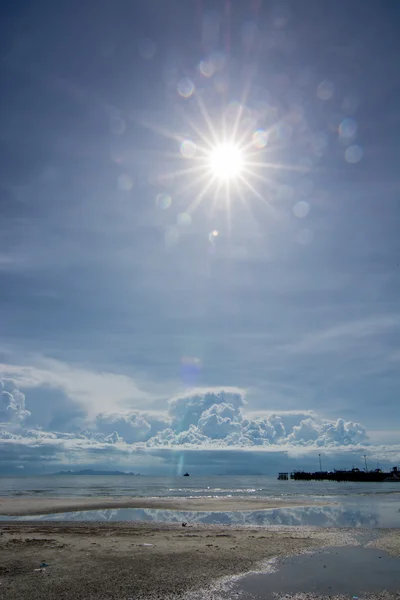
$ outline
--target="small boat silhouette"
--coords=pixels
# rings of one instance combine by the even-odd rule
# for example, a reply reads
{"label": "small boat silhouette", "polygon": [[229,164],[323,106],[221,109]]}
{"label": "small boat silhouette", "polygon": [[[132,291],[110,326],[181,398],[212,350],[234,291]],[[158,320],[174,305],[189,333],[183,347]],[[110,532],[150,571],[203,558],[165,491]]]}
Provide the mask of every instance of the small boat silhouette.
{"label": "small boat silhouette", "polygon": [[186,477],[190,476],[188,472],[187,472],[182,475],[185,477]]}

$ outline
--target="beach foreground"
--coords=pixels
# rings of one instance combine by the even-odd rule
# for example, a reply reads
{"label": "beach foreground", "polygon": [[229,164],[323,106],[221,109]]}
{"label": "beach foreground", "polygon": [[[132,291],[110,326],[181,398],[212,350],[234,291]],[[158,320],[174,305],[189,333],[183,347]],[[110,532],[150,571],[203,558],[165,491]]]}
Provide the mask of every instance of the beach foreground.
{"label": "beach foreground", "polygon": [[[220,593],[208,587],[215,580],[262,568],[262,563],[273,557],[280,557],[329,546],[359,545],[360,530],[325,530],[313,528],[246,528],[198,525],[188,526],[147,523],[48,523],[43,522],[7,522],[0,525],[0,596],[12,600],[60,599],[111,600],[178,598],[218,598]],[[380,545],[393,554],[400,556],[400,536],[398,530],[379,532],[374,542],[376,548]],[[396,596],[382,595],[382,599]],[[41,563],[48,565],[41,570]]]}

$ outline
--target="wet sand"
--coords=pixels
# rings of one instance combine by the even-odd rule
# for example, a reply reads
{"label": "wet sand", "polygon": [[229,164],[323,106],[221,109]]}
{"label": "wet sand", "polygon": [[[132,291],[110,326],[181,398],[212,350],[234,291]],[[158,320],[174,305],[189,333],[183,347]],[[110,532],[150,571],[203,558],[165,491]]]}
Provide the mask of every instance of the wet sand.
{"label": "wet sand", "polygon": [[[159,599],[214,600],[232,597],[223,595],[223,582],[239,574],[264,571],[267,560],[335,546],[355,547],[368,546],[382,547],[396,555],[400,547],[400,530],[371,532],[358,529],[327,529],[296,527],[247,527],[196,525],[183,527],[177,524],[133,523],[13,522],[0,523],[0,597],[9,600],[69,600],[73,598],[79,600],[148,600]],[[301,593],[288,596],[301,600],[321,597]],[[400,594],[382,594],[370,595],[371,598],[399,598]],[[338,599],[333,588],[329,597]],[[42,561],[49,565],[41,570]]]}
{"label": "wet sand", "polygon": [[[188,526],[147,523],[100,523],[42,522],[5,522],[0,525],[0,596],[12,600],[54,600],[80,599],[91,600],[126,600],[182,598],[220,598],[217,588],[207,587],[215,580],[262,568],[263,562],[272,558],[310,550],[323,546],[357,545],[356,539],[350,530],[328,530],[300,528],[246,528],[219,526]],[[41,562],[48,563],[47,567],[40,571]]]}
{"label": "wet sand", "polygon": [[[383,550],[389,554],[400,558],[400,530],[389,530],[375,540],[371,541],[367,547],[376,548]],[[400,592],[399,597],[400,599]]]}
{"label": "wet sand", "polygon": [[265,499],[259,498],[227,497],[160,498],[100,497],[74,497],[70,498],[50,497],[27,497],[0,497],[0,514],[9,516],[45,514],[87,510],[127,508],[159,509],[185,511],[213,511],[217,512],[240,511],[253,511],[267,509],[307,506],[320,506],[332,504],[332,502],[307,502],[296,500]]}

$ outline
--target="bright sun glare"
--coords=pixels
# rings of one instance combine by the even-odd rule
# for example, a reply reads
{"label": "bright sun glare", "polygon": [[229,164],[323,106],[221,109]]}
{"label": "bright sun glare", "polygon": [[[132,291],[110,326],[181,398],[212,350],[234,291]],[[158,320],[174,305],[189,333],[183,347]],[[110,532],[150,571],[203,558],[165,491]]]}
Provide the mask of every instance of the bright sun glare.
{"label": "bright sun glare", "polygon": [[215,147],[209,154],[209,162],[210,168],[214,176],[221,180],[230,180],[235,179],[240,176],[244,166],[244,159],[243,152],[236,146],[230,143],[225,143]]}
{"label": "bright sun glare", "polygon": [[[195,97],[197,108],[193,111],[194,117],[185,112],[180,113],[184,121],[182,129],[185,133],[170,131],[148,124],[149,128],[179,143],[179,158],[186,160],[186,166],[182,161],[178,170],[165,173],[165,181],[176,181],[176,196],[183,195],[191,199],[184,213],[191,220],[196,209],[205,200],[210,204],[211,214],[218,205],[225,204],[228,221],[233,200],[239,200],[248,208],[248,198],[254,196],[271,208],[268,199],[257,190],[257,182],[270,183],[270,179],[262,171],[273,168],[285,168],[265,160],[265,152],[270,152],[270,148],[266,149],[269,142],[269,130],[255,129],[256,123],[251,117],[244,104],[232,103],[223,108],[221,115],[216,116],[213,120],[201,95],[194,92],[194,85],[191,95]],[[210,234],[211,242],[219,232]]]}

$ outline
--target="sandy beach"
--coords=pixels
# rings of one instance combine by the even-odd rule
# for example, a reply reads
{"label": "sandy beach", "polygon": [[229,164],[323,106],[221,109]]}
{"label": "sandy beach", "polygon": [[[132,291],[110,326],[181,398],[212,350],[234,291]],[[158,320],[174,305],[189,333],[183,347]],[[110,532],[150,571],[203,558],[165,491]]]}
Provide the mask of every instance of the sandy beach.
{"label": "sandy beach", "polygon": [[[266,561],[315,552],[334,547],[372,548],[400,557],[400,530],[372,530],[305,527],[211,525],[190,523],[186,525],[145,522],[75,522],[43,521],[5,521],[0,524],[0,596],[10,600],[62,599],[109,600],[151,600],[155,599],[218,600],[232,597],[223,593],[225,582],[238,575],[266,570]],[[251,511],[276,508],[325,505],[330,503],[286,499],[227,497],[162,498],[96,497],[21,497],[0,497],[0,514],[14,516],[116,508],[142,508],[187,511]],[[389,594],[375,595],[369,598],[397,598]],[[318,596],[306,595],[310,599]]]}
{"label": "sandy beach", "polygon": [[[10,600],[63,599],[108,600],[190,598],[220,598],[209,586],[216,580],[259,569],[268,559],[295,554],[328,546],[358,545],[359,530],[326,530],[314,528],[246,528],[215,526],[188,526],[145,523],[85,523],[43,522],[5,522],[0,525],[0,596]],[[394,553],[400,554],[400,537],[398,531],[380,533],[382,546]],[[48,565],[41,570],[41,563]],[[373,543],[379,547],[379,539]]]}
{"label": "sandy beach", "polygon": [[0,514],[10,516],[43,514],[102,509],[134,508],[188,511],[254,511],[258,510],[302,506],[321,506],[333,503],[328,501],[308,502],[303,500],[259,498],[227,497],[217,497],[147,498],[118,496],[114,497],[107,496],[103,497],[69,497],[65,498],[57,497],[16,497],[0,497]]}
{"label": "sandy beach", "polygon": [[[180,525],[163,525],[140,523],[100,524],[42,523],[7,523],[0,526],[0,569],[1,591],[8,599],[65,598],[90,599],[167,598],[206,586],[212,579],[249,571],[260,561],[273,557],[316,547],[326,543],[337,544],[346,534],[303,531],[272,531],[256,528],[252,529],[200,526],[184,528]],[[35,571],[45,561],[49,566],[44,572]]]}

